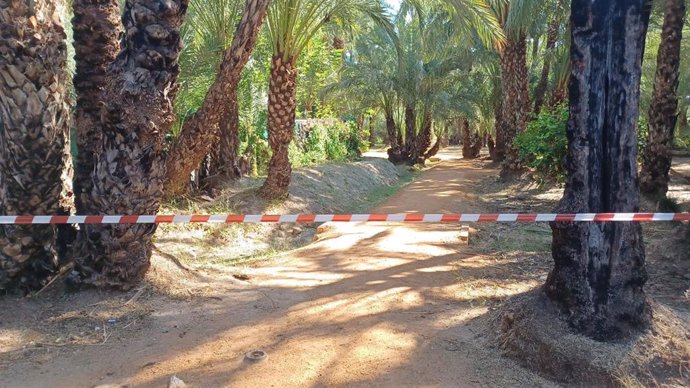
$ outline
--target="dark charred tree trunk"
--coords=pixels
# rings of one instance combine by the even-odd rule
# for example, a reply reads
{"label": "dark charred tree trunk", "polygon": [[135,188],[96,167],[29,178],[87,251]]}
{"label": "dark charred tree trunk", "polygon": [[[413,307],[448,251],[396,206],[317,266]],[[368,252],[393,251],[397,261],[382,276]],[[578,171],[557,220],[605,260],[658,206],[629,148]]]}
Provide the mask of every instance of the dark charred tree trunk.
{"label": "dark charred tree trunk", "polygon": [[[644,35],[649,16],[643,9],[644,0],[573,0],[571,17],[572,33],[571,59],[573,63],[570,87],[570,118],[567,128],[569,147],[567,158],[568,177],[564,196],[557,210],[561,213],[637,212],[640,200],[637,171],[636,125],[639,112],[639,92]],[[601,341],[609,341],[630,335],[647,326],[650,314],[643,286],[647,279],[641,225],[634,223],[553,223],[553,254],[555,265],[545,284],[546,294],[557,304],[576,331]]]}
{"label": "dark charred tree trunk", "polygon": [[292,168],[289,160],[288,147],[294,136],[296,104],[296,86],[298,70],[295,64],[295,58],[286,58],[280,53],[273,57],[269,89],[268,114],[268,121],[269,143],[273,152],[269,167],[268,176],[261,190],[261,195],[268,199],[285,199],[288,195],[288,190],[291,179]]}
{"label": "dark charred tree trunk", "polygon": [[100,143],[101,135],[97,130],[100,126],[100,118],[101,110],[105,103],[101,100],[101,94],[106,83],[108,69],[120,51],[121,18],[119,0],[74,0],[73,5],[74,16],[73,23],[76,72],[73,82],[77,96],[77,103],[75,113],[75,137],[77,149],[73,183],[75,195],[75,206],[78,214],[99,214],[99,208],[89,200],[92,187],[92,173],[94,169],[94,153]]}
{"label": "dark charred tree trunk", "polygon": [[558,37],[559,23],[557,17],[554,17],[554,20],[549,24],[548,31],[548,35],[546,45],[546,53],[540,79],[535,91],[534,104],[534,113],[539,114],[545,98],[548,87],[548,82],[550,73],[551,63],[550,55],[554,48]]}
{"label": "dark charred tree trunk", "polygon": [[668,191],[670,167],[671,169],[673,143],[678,114],[678,91],[681,42],[685,11],[685,0],[666,0],[664,21],[662,29],[661,42],[658,53],[657,67],[653,95],[649,112],[649,135],[647,145],[645,150],[640,178],[641,191],[656,198],[665,197]]}
{"label": "dark charred tree trunk", "polygon": [[[183,192],[187,189],[191,172],[197,168],[218,138],[222,119],[233,106],[232,97],[236,98],[236,92],[242,72],[254,49],[260,29],[266,15],[269,0],[247,0],[241,20],[235,33],[231,47],[226,51],[216,79],[209,91],[201,107],[184,126],[182,132],[171,148],[167,162],[166,183],[165,190],[167,196],[172,196]],[[233,136],[238,131],[239,127],[228,126],[226,135]]]}
{"label": "dark charred tree trunk", "polygon": [[520,168],[518,151],[513,144],[515,137],[526,129],[529,109],[529,80],[526,53],[526,36],[523,32],[517,39],[508,39],[501,53],[502,86],[503,94],[501,122],[503,122],[500,134],[502,151],[504,152],[503,171],[514,171]]}
{"label": "dark charred tree trunk", "polygon": [[[36,0],[32,2],[9,0],[0,0],[0,215],[69,215],[72,200],[71,186],[68,178],[71,167],[69,152],[70,109],[69,104],[69,78],[67,70],[67,39],[61,21],[56,16],[58,6],[64,6],[64,1]],[[26,292],[40,288],[57,269],[59,252],[56,242],[57,228],[50,225],[0,225],[0,294],[10,290]]]}
{"label": "dark charred tree trunk", "polygon": [[[102,112],[99,131],[102,137],[95,154],[92,188],[88,201],[96,205],[100,214],[157,214],[163,194],[165,171],[164,138],[175,120],[173,106],[177,90],[178,60],[181,47],[180,27],[187,11],[187,0],[128,0],[125,5],[123,20],[125,30],[120,53],[110,69],[101,99],[107,103]],[[72,286],[84,285],[125,290],[130,289],[142,280],[149,266],[152,249],[152,237],[156,229],[154,225],[84,225],[75,244],[75,270],[68,280]]]}

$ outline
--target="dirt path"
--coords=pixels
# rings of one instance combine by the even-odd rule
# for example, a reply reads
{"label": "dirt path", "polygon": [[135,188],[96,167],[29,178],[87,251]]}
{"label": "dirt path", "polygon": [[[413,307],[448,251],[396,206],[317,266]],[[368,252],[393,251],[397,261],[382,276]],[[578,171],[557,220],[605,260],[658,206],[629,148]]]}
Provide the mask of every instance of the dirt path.
{"label": "dirt path", "polygon": [[[116,319],[97,328],[100,335],[104,325],[109,332],[103,335],[103,343],[90,346],[45,346],[22,352],[0,370],[0,386],[5,387],[121,387],[164,387],[170,376],[177,375],[191,386],[206,387],[432,386],[463,387],[552,386],[547,382],[488,349],[470,321],[489,312],[491,300],[527,290],[539,284],[535,279],[514,279],[514,285],[499,290],[481,282],[494,271],[494,261],[459,243],[457,226],[431,225],[354,224],[336,226],[320,235],[319,241],[303,249],[288,253],[259,266],[242,270],[249,278],[243,282],[222,274],[199,274],[200,287],[185,301],[174,301],[160,296],[140,297],[145,310],[139,319],[113,316],[112,310],[97,311],[100,303],[88,304],[88,299],[75,301],[74,310],[103,320]],[[447,155],[443,162],[374,210],[381,212],[475,212],[486,210],[471,194],[476,183],[497,173]],[[244,354],[255,349],[266,350],[269,358],[257,364],[244,361]],[[48,305],[45,311],[34,311],[38,323],[51,311]],[[123,306],[130,295],[110,302]]]}

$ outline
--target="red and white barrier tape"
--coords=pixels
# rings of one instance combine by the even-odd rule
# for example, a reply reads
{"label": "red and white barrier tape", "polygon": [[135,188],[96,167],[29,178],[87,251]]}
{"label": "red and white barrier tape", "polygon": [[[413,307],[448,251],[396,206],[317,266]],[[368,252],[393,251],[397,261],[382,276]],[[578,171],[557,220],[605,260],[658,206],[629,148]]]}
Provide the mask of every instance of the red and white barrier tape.
{"label": "red and white barrier tape", "polygon": [[406,213],[402,214],[351,214],[317,215],[305,214],[295,215],[140,215],[86,216],[0,216],[0,224],[9,225],[53,224],[172,224],[206,223],[213,224],[246,223],[302,223],[347,222],[395,222],[428,223],[457,223],[461,222],[474,223],[516,223],[567,222],[659,222],[690,221],[690,213],[593,213],[571,214],[427,214]]}

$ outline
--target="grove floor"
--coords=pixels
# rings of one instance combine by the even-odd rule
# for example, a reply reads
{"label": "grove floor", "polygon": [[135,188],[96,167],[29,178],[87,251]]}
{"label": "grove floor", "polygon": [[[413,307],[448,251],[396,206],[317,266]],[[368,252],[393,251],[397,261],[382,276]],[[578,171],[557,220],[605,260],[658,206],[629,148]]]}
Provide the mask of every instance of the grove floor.
{"label": "grove floor", "polygon": [[[557,386],[505,358],[482,336],[481,318],[509,297],[541,286],[551,265],[549,254],[550,231],[547,225],[478,225],[472,230],[469,247],[459,244],[459,225],[383,224],[352,224],[321,226],[316,241],[306,247],[240,268],[188,268],[164,254],[155,256],[152,284],[180,283],[174,298],[146,285],[128,294],[101,294],[93,291],[66,295],[57,290],[33,299],[0,299],[0,387],[163,387],[174,374],[193,387],[272,387],[405,386],[476,387]],[[485,161],[463,161],[456,150],[443,154],[441,163],[380,205],[372,212],[480,212],[549,210],[559,197],[559,190],[543,190],[527,185],[497,183],[497,168]],[[690,261],[679,231],[686,226],[664,225],[647,229],[650,261],[650,295],[687,315]],[[245,353],[263,349],[269,356],[261,362],[247,362]],[[690,192],[687,181],[673,187],[683,195]]]}

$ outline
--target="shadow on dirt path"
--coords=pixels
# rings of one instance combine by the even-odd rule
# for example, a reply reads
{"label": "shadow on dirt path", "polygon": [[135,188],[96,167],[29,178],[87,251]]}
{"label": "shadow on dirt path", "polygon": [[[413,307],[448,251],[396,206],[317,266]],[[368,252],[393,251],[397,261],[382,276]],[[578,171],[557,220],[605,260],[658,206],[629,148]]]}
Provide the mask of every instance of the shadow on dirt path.
{"label": "shadow on dirt path", "polygon": [[[470,322],[491,310],[499,301],[542,285],[549,263],[543,253],[527,263],[514,255],[491,255],[483,245],[460,246],[458,225],[386,224],[347,224],[324,227],[318,241],[302,249],[289,252],[259,266],[243,270],[243,282],[224,274],[205,275],[203,291],[182,301],[153,295],[141,301],[148,313],[124,329],[125,322],[114,323],[103,343],[90,346],[44,347],[26,352],[14,350],[15,357],[0,370],[0,386],[16,387],[164,387],[171,375],[177,375],[193,387],[295,387],[384,386],[499,387],[555,385],[501,357],[498,351],[487,346]],[[498,174],[484,163],[461,161],[456,153],[451,153],[435,168],[423,173],[416,181],[380,205],[374,212],[480,212],[492,210],[478,196],[480,184]],[[258,363],[246,362],[244,354],[257,348],[268,352],[268,358]],[[73,309],[89,311],[88,302],[78,302]],[[484,244],[496,230],[489,230],[477,241]]]}

